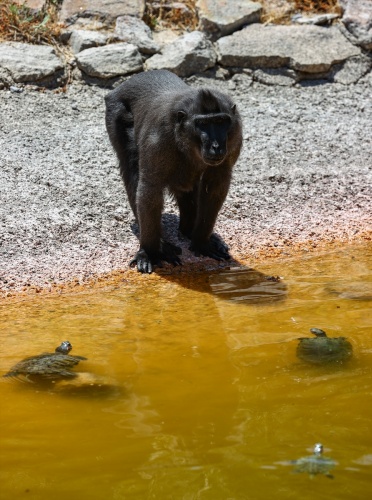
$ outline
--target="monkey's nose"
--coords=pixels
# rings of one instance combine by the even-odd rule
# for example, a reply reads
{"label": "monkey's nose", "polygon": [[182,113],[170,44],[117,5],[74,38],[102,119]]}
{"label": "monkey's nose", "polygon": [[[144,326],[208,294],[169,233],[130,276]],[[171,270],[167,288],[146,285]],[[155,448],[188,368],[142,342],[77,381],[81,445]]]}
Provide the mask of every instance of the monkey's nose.
{"label": "monkey's nose", "polygon": [[210,153],[214,155],[220,156],[225,154],[225,151],[224,147],[220,146],[218,142],[216,141],[215,141],[211,144]]}

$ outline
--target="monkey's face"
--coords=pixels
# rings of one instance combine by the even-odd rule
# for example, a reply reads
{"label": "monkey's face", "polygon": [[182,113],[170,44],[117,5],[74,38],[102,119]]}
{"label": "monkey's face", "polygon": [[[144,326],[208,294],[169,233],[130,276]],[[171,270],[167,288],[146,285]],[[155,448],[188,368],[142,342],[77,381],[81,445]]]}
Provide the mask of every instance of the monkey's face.
{"label": "monkey's face", "polygon": [[184,121],[184,132],[192,146],[193,154],[205,164],[209,166],[216,166],[222,163],[225,159],[228,153],[228,134],[231,128],[232,122],[231,117],[226,113],[213,113],[202,115],[194,115],[190,120],[184,114],[178,116]]}
{"label": "monkey's face", "polygon": [[222,114],[208,115],[195,119],[195,127],[197,134],[200,138],[201,148],[201,156],[204,162],[208,165],[218,165],[223,162],[227,154],[227,141],[228,135],[231,125],[231,119],[229,115],[220,113]]}

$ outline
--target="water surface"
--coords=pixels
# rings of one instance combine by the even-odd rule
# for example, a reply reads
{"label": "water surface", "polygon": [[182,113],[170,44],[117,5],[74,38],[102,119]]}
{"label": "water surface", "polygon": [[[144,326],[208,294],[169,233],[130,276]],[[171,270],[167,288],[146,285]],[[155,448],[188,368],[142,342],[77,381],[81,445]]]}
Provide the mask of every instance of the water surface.
{"label": "water surface", "polygon": [[[163,276],[159,282],[144,277],[140,285],[123,285],[109,290],[49,298],[2,306],[0,310],[1,349],[0,375],[24,357],[51,350],[67,338],[74,346],[72,353],[90,358],[77,368],[107,381],[106,385],[78,387],[41,386],[7,378],[1,380],[1,451],[0,499],[7,499],[185,499],[237,500],[244,499],[367,499],[372,488],[372,250],[365,247],[348,247],[335,253],[294,261],[276,261],[249,271],[235,270],[191,276],[186,280],[173,276]],[[322,328],[331,336],[346,336],[353,345],[353,358],[349,363],[332,366],[309,365],[296,358],[297,338],[310,335],[310,327]],[[326,454],[337,461],[333,480],[322,475],[311,479],[305,474],[294,474],[289,461],[308,454],[316,442],[323,442]]]}

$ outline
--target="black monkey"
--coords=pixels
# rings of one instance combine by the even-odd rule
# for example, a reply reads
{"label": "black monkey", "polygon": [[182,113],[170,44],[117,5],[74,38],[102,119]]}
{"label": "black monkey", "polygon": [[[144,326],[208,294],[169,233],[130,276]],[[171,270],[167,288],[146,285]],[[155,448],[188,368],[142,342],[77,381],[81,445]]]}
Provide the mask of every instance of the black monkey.
{"label": "black monkey", "polygon": [[135,75],[112,91],[106,97],[106,126],[110,139],[119,159],[121,172],[131,207],[139,224],[140,234],[140,248],[132,262],[140,272],[151,273],[154,265],[163,260],[178,265],[181,249],[161,239],[161,218],[164,190],[168,189],[176,199],[180,212],[179,230],[192,240],[190,248],[197,255],[209,256],[218,260],[230,258],[227,246],[212,232],[217,216],[229,189],[232,168],[239,155],[242,142],[241,120],[235,105],[229,97],[217,90],[205,88],[193,89],[171,72],[164,70],[156,70]]}

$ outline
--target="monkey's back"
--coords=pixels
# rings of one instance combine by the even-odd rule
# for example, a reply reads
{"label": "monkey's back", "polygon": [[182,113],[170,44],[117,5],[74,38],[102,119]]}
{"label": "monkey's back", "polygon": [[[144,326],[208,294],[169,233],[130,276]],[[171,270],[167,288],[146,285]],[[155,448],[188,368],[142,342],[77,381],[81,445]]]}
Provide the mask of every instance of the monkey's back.
{"label": "monkey's back", "polygon": [[154,99],[159,96],[165,94],[169,95],[187,92],[190,88],[176,75],[166,70],[156,70],[148,72],[144,72],[134,75],[128,80],[112,91],[106,97],[106,103],[109,107],[110,102],[116,102],[119,100],[127,105],[132,111],[136,104],[147,102],[153,103]]}

